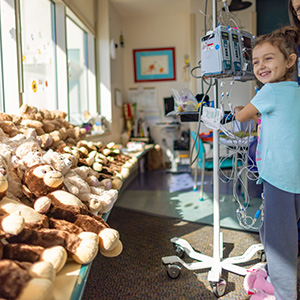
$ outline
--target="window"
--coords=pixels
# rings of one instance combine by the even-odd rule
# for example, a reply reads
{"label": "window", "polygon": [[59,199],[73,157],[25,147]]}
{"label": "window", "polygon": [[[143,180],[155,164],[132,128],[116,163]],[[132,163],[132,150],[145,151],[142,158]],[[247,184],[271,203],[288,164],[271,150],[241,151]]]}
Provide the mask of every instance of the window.
{"label": "window", "polygon": [[74,21],[67,17],[67,48],[68,70],[68,83],[69,103],[69,107],[70,119],[71,123],[78,124],[82,123],[85,119],[84,115],[89,109],[88,103],[87,74],[88,63],[87,58],[87,33],[78,26]]}
{"label": "window", "polygon": [[34,106],[38,108],[45,108],[51,110],[57,109],[56,66],[55,46],[56,42],[55,33],[54,8],[54,3],[48,0],[23,0],[20,2],[21,20],[22,54],[23,74],[24,91],[22,97],[23,103]]}
{"label": "window", "polygon": [[19,86],[17,50],[16,18],[15,7],[15,1],[13,0],[0,1],[1,10],[0,21],[0,36],[1,58],[1,70],[2,74],[0,75],[1,81],[0,85],[1,89],[0,95],[1,99],[0,110],[9,113],[16,113],[19,107]]}
{"label": "window", "polygon": [[22,103],[28,104],[37,108],[45,108],[51,110],[58,109],[68,113],[69,121],[78,126],[84,122],[87,115],[97,113],[96,61],[95,56],[95,31],[90,25],[86,25],[77,15],[60,0],[6,0],[0,2],[0,110],[9,113],[16,113]]}

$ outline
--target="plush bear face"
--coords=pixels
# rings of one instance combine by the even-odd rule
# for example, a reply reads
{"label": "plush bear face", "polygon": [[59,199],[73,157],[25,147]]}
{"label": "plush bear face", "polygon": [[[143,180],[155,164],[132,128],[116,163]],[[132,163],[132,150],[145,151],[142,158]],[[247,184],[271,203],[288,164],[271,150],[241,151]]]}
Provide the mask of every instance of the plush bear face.
{"label": "plush bear face", "polygon": [[69,158],[64,155],[50,149],[44,154],[43,158],[45,162],[46,163],[54,167],[55,170],[62,173],[64,175],[68,172],[72,166],[72,162]]}
{"label": "plush bear face", "polygon": [[51,165],[43,164],[39,164],[32,167],[25,171],[24,178],[24,183],[30,192],[37,197],[45,195],[53,191],[61,188],[63,183],[64,177],[61,173],[55,170]]}

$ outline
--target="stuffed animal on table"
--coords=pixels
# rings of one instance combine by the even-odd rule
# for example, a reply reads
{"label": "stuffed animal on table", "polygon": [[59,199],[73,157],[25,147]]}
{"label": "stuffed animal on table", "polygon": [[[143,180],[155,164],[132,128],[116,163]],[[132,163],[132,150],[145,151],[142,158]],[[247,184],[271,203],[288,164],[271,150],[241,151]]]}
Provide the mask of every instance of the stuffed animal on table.
{"label": "stuffed animal on table", "polygon": [[31,137],[31,138],[27,139],[22,143],[14,150],[14,154],[11,159],[12,165],[16,172],[19,178],[22,180],[24,173],[26,169],[36,164],[41,163],[43,162],[42,158],[43,152],[38,142],[35,138]]}
{"label": "stuffed animal on table", "polygon": [[0,259],[0,298],[7,300],[53,300],[53,284],[50,278],[45,278],[45,274],[51,274],[51,264],[44,262],[39,262],[34,264],[26,263],[22,263],[15,261],[7,259]]}
{"label": "stuffed animal on table", "polygon": [[[66,252],[64,248],[59,249],[33,249],[35,246],[27,245],[18,245],[16,247],[3,239],[8,238],[18,235],[24,229],[25,221],[23,217],[17,211],[10,213],[0,207],[0,294],[0,298],[7,299],[32,300],[30,299],[45,300],[52,299],[53,293],[53,287],[52,282],[55,276],[55,271],[59,271],[65,263],[66,259]],[[5,172],[5,168],[0,167],[0,199],[4,198],[8,187],[7,178]],[[63,257],[62,253],[65,253],[65,257]],[[21,251],[20,246],[23,248]]]}
{"label": "stuffed animal on table", "polygon": [[[39,165],[33,166],[27,170],[24,175],[24,191],[26,191],[27,196],[34,200],[35,200],[34,207],[37,211],[47,214],[48,217],[55,219],[64,220],[72,223],[83,230],[83,232],[93,232],[97,234],[99,238],[100,251],[102,255],[110,257],[116,256],[120,254],[123,247],[119,237],[119,233],[117,230],[110,228],[108,224],[99,216],[91,214],[87,207],[82,202],[79,198],[67,192],[60,189],[61,187],[56,180],[59,176],[60,172],[54,171],[52,166],[41,164]],[[67,229],[72,232],[71,228]]]}
{"label": "stuffed animal on table", "polygon": [[57,246],[62,246],[54,248],[51,259],[58,260],[53,265],[58,266],[55,268],[59,269],[66,263],[66,257],[60,247],[62,247],[68,252],[75,262],[82,264],[90,263],[94,259],[98,252],[98,237],[95,233],[89,232],[85,232],[69,222],[62,220],[51,220],[46,216],[37,212],[32,208],[20,202],[4,197],[0,202],[0,209],[9,215],[18,214],[24,218],[24,227],[18,234],[7,237],[6,241],[13,244],[15,243],[39,246],[45,248],[49,248]]}
{"label": "stuffed animal on table", "polygon": [[100,183],[97,177],[99,174],[90,167],[85,166],[77,167],[72,164],[72,154],[61,154],[52,150],[48,150],[43,156],[44,161],[54,167],[54,169],[60,172],[64,175],[64,180],[63,185],[67,192],[69,192],[79,198],[88,207],[90,212],[94,214],[103,213],[107,213],[111,209],[118,197],[118,191],[114,189],[107,190],[103,187],[100,187]]}
{"label": "stuffed animal on table", "polygon": [[[0,207],[0,239],[8,237],[12,235],[15,235],[19,233],[23,230],[24,224],[24,218],[21,216],[16,212],[12,214],[7,213],[7,212]],[[6,195],[8,188],[8,177],[7,179],[8,171],[6,161],[4,160],[2,155],[0,155],[0,201]]]}

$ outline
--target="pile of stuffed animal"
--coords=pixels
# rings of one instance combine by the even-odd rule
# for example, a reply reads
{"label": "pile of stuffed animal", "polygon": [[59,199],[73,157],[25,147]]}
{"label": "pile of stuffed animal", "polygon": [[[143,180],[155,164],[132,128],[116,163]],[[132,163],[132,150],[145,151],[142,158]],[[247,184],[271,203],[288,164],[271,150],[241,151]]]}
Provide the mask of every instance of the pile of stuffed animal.
{"label": "pile of stuffed animal", "polygon": [[20,299],[52,299],[55,274],[61,270],[68,259],[81,264],[90,263],[99,252],[108,257],[118,256],[123,248],[118,231],[110,227],[101,216],[110,210],[117,199],[119,190],[137,161],[132,157],[122,154],[113,142],[106,145],[87,141],[84,129],[74,126],[65,120],[66,114],[62,112],[38,109],[24,104],[17,115],[0,114],[0,298],[5,300]]}

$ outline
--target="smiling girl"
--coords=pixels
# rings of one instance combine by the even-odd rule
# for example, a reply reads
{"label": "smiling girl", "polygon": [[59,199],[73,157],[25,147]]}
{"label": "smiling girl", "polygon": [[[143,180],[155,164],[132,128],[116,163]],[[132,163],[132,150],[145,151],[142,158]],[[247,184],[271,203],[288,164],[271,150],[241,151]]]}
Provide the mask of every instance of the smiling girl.
{"label": "smiling girl", "polygon": [[268,273],[275,290],[274,294],[277,300],[292,300],[297,299],[297,271],[298,237],[297,223],[300,217],[300,89],[297,82],[291,80],[296,69],[297,53],[296,46],[299,42],[299,31],[296,27],[287,26],[271,33],[257,38],[252,54],[253,59],[254,73],[257,79],[265,85],[260,89],[256,95],[245,107],[239,106],[235,107],[235,116],[238,121],[242,122],[252,119],[256,121],[260,118],[261,126],[257,149],[256,157],[259,174],[259,182],[263,182],[265,198],[264,211],[264,218],[260,231],[260,236],[266,256]]}

